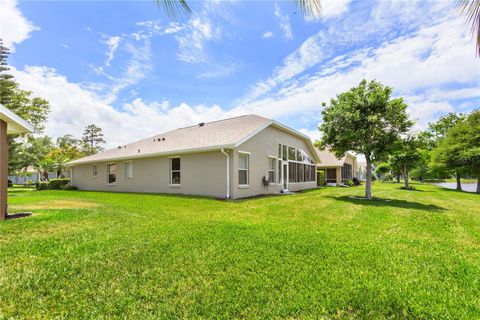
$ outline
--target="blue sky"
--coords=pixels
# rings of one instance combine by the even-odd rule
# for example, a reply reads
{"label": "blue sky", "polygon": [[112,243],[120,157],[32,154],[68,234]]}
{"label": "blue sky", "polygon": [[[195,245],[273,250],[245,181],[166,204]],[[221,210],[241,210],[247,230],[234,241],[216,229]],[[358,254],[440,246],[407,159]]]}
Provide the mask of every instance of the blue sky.
{"label": "blue sky", "polygon": [[153,1],[135,2],[78,2],[42,1],[22,2],[0,0],[0,36],[12,51],[10,59],[11,71],[23,87],[50,101],[52,109],[45,133],[55,136],[71,133],[79,136],[86,125],[94,123],[102,127],[110,147],[186,125],[244,114],[253,113],[276,119],[315,138],[319,138],[317,127],[321,120],[321,103],[357,84],[362,78],[375,79],[395,88],[394,95],[404,97],[419,130],[445,112],[467,112],[480,105],[480,64],[475,55],[474,44],[456,8],[449,1],[323,1],[323,18],[307,22],[290,2],[190,1],[193,16],[172,23]]}

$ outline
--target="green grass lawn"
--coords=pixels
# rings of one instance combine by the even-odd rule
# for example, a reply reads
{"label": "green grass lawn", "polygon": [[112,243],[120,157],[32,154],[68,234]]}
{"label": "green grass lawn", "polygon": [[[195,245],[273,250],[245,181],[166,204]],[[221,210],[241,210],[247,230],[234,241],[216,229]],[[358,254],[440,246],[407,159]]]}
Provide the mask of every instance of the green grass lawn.
{"label": "green grass lawn", "polygon": [[358,200],[349,197],[363,195],[363,188],[326,188],[293,195],[269,197],[229,202],[196,197],[68,191],[30,191],[26,189],[12,189],[9,199],[11,211],[34,211],[34,216],[0,223],[0,318],[189,318],[262,318],[391,319],[480,319],[480,196],[416,183],[416,191],[399,190],[400,184],[377,184],[373,185],[374,196],[392,201]]}

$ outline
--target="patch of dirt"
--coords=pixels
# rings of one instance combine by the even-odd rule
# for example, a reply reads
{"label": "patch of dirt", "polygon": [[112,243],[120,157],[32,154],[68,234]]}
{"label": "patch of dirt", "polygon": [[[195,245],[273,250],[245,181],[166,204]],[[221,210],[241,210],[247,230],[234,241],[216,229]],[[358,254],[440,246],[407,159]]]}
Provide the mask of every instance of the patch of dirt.
{"label": "patch of dirt", "polygon": [[11,209],[20,210],[30,210],[28,211],[43,209],[74,209],[93,208],[101,206],[91,202],[75,199],[63,199],[61,200],[53,200],[34,203],[26,205],[13,205]]}
{"label": "patch of dirt", "polygon": [[30,212],[24,212],[22,213],[10,213],[6,215],[5,219],[7,220],[11,219],[15,219],[27,217],[31,216],[33,214]]}

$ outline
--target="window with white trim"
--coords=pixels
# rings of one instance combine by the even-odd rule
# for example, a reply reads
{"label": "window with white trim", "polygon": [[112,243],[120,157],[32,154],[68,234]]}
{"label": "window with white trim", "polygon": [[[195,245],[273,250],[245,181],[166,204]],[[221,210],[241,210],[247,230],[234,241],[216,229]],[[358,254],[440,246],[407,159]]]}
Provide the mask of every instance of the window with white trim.
{"label": "window with white trim", "polygon": [[248,170],[249,172],[249,154],[245,153],[240,153],[239,151],[238,158],[238,184],[241,185],[248,185],[249,183]]}
{"label": "window with white trim", "polygon": [[282,160],[287,161],[288,159],[288,147],[286,145],[282,145]]}
{"label": "window with white trim", "polygon": [[292,147],[288,147],[288,160],[292,160],[294,161],[298,160],[296,158],[296,149]]}
{"label": "window with white trim", "polygon": [[131,161],[126,161],[125,164],[125,177],[126,179],[130,179],[133,178],[133,162]]}
{"label": "window with white trim", "polygon": [[170,158],[170,184],[173,185],[180,185],[181,183],[181,161],[180,157],[173,157],[175,158]]}
{"label": "window with white trim", "polygon": [[98,173],[97,169],[97,165],[95,164],[93,164],[92,167],[92,175],[93,177],[97,177],[97,173]]}
{"label": "window with white trim", "polygon": [[116,183],[116,178],[117,168],[116,163],[109,163],[107,168],[108,176],[108,184],[112,184]]}
{"label": "window with white trim", "polygon": [[268,181],[271,183],[275,183],[276,172],[276,168],[277,160],[275,157],[268,157]]}

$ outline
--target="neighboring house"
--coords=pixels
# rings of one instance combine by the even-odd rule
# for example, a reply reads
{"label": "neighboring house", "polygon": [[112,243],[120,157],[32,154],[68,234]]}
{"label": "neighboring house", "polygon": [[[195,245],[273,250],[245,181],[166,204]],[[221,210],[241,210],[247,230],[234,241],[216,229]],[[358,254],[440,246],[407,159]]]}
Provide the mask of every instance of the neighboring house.
{"label": "neighboring house", "polygon": [[311,141],[308,137],[275,121],[254,115],[247,115],[240,117],[200,124],[171,131],[112,149],[68,163],[71,173],[72,184],[82,190],[90,190],[184,194],[209,196],[221,198],[241,198],[264,194],[276,194],[281,192],[302,190],[316,187],[316,173],[315,166],[319,160]]}
{"label": "neighboring house", "polygon": [[351,180],[355,176],[357,168],[358,167],[356,157],[350,153],[346,153],[342,158],[338,159],[333,153],[326,149],[324,150],[320,150],[316,149],[318,157],[320,158],[320,162],[317,166],[317,169],[325,172],[325,179],[328,184],[334,184],[339,185],[343,183],[347,180]]}
{"label": "neighboring house", "polygon": [[[12,181],[15,184],[25,184],[29,181],[33,182],[34,183],[44,179],[43,174],[39,179],[37,170],[36,170],[32,167],[28,167],[26,171],[21,175],[13,175],[8,177],[8,179]],[[48,175],[48,180],[52,179],[57,178],[57,173],[55,172],[49,172]],[[68,178],[68,171],[64,171],[63,174],[65,178]]]}
{"label": "neighboring house", "polygon": [[364,161],[357,161],[357,165],[356,176],[360,181],[365,181],[366,177],[366,162]]}

